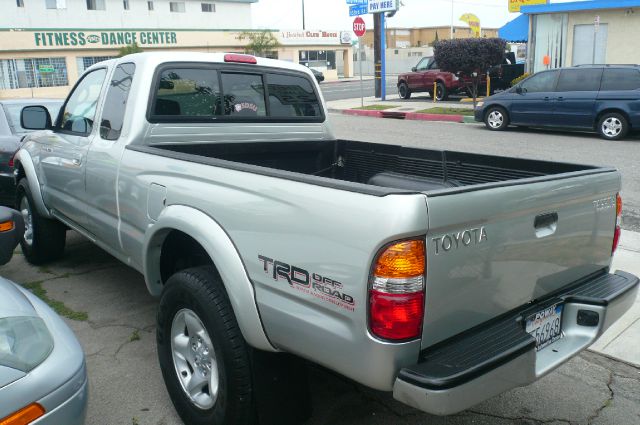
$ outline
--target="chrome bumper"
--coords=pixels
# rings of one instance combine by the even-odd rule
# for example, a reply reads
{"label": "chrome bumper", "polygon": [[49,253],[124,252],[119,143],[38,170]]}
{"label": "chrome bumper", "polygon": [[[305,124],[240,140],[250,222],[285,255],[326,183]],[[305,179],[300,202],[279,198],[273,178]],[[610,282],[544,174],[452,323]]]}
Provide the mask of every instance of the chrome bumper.
{"label": "chrome bumper", "polygon": [[[602,274],[582,281],[541,302],[528,306],[473,329],[424,351],[418,364],[401,370],[394,383],[393,396],[399,401],[426,412],[439,415],[447,415],[459,412],[510,389],[532,383],[553,370],[592,344],[633,305],[637,296],[639,280],[636,276],[623,272],[614,274]],[[558,302],[564,302],[562,321],[563,338],[539,351],[535,350],[535,340],[524,329],[523,319],[531,313]],[[593,320],[597,313],[597,323]]]}

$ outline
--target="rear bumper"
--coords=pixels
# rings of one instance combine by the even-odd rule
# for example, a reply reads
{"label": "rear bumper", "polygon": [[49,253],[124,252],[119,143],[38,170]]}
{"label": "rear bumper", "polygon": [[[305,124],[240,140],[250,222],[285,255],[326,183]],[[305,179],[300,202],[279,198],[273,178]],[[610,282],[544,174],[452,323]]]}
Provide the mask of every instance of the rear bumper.
{"label": "rear bumper", "polygon": [[[639,280],[636,276],[623,272],[614,274],[601,274],[582,281],[541,302],[523,308],[463,333],[424,351],[418,364],[401,370],[394,384],[393,394],[395,399],[426,412],[441,415],[457,413],[509,389],[530,384],[553,370],[590,345],[632,306],[637,296]],[[523,319],[532,313],[558,302],[564,302],[562,321],[563,338],[537,352],[534,338],[524,331]],[[584,311],[598,313],[598,323],[579,324],[578,313],[584,316]]]}

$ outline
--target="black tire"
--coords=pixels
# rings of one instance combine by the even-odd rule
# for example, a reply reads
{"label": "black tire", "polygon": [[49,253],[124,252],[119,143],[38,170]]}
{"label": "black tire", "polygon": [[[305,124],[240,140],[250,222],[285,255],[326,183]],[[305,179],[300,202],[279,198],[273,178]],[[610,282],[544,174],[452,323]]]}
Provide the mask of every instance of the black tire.
{"label": "black tire", "polygon": [[405,82],[401,82],[398,86],[398,93],[401,99],[410,99],[412,93],[411,92],[408,86]]}
{"label": "black tire", "polygon": [[[178,272],[169,278],[162,293],[157,316],[157,345],[159,361],[166,387],[177,412],[186,425],[247,425],[255,415],[253,407],[252,386],[249,348],[240,331],[224,287],[218,274],[212,266],[203,266],[188,269]],[[179,325],[180,314],[184,316],[186,312],[194,312],[206,332],[205,341],[210,340],[211,346],[204,344],[208,353],[212,348],[218,375],[218,391],[211,407],[207,408],[200,406],[187,395],[184,385],[178,375],[179,364],[174,363],[174,350],[172,346],[172,327],[176,319],[176,329],[181,329]],[[182,370],[183,379],[191,379],[199,373],[198,365],[189,364],[190,376]],[[185,351],[193,350],[196,363],[199,355],[192,346],[192,336],[189,336],[185,327],[185,335],[189,337],[189,343]]]}
{"label": "black tire", "polygon": [[504,108],[497,106],[492,106],[487,109],[485,113],[484,121],[487,128],[492,131],[501,131],[505,130],[509,126],[510,120],[507,112]]}
{"label": "black tire", "polygon": [[29,263],[37,265],[61,258],[64,254],[64,250],[66,242],[66,226],[58,221],[46,218],[41,216],[36,209],[33,197],[26,178],[22,178],[18,184],[16,190],[16,209],[21,212],[25,223],[25,231],[21,238],[20,243],[23,254]]}
{"label": "black tire", "polygon": [[445,85],[441,82],[437,82],[436,85],[436,91],[435,95],[437,101],[444,101],[448,99],[449,94]]}
{"label": "black tire", "polygon": [[603,139],[610,140],[621,140],[629,133],[629,124],[627,118],[622,114],[614,112],[610,112],[602,115],[598,121],[596,130]]}

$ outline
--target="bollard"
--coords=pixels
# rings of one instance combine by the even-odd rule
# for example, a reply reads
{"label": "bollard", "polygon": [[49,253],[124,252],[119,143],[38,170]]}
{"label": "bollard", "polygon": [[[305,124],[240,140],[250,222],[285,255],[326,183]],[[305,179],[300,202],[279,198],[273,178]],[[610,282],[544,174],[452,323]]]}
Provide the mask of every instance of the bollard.
{"label": "bollard", "polygon": [[436,103],[437,101],[437,82],[434,81],[433,94],[433,102]]}
{"label": "bollard", "polygon": [[491,79],[488,73],[487,75],[487,91],[486,96],[489,97],[491,92],[490,90],[491,86]]}

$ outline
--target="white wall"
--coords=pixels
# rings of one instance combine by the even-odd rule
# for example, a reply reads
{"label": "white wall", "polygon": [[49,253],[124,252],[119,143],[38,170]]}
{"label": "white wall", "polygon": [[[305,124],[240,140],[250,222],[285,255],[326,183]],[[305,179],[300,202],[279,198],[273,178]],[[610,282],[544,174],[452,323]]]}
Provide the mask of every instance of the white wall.
{"label": "white wall", "polygon": [[[247,2],[228,2],[217,0],[185,0],[185,13],[170,12],[169,0],[154,0],[154,11],[148,11],[147,0],[129,0],[130,10],[124,10],[122,0],[105,0],[106,10],[87,10],[86,0],[66,0],[66,5],[66,9],[45,9],[45,0],[24,0],[24,7],[18,8],[15,0],[0,0],[4,7],[0,16],[0,27],[5,28],[146,28],[197,29],[248,29],[252,27],[251,12],[251,4]],[[216,5],[216,13],[206,13],[201,10],[201,2],[210,2]]]}

